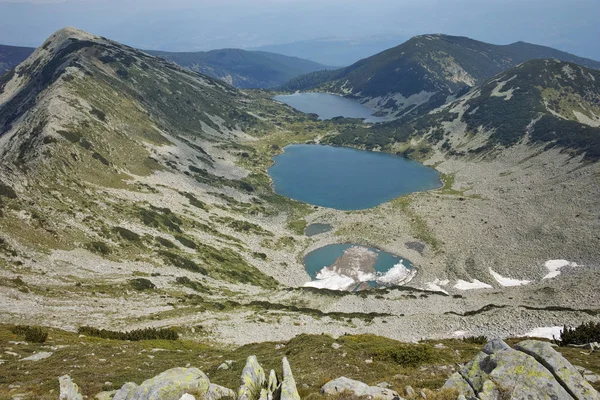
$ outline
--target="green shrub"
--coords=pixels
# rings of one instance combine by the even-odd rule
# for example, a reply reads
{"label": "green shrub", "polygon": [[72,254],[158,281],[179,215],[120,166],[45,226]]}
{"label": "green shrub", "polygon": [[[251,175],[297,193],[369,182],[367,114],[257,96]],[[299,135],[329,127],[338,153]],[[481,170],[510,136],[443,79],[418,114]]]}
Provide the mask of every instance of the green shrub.
{"label": "green shrub", "polygon": [[175,239],[181,243],[183,245],[191,249],[195,249],[197,248],[197,244],[193,241],[181,235],[175,235]]}
{"label": "green shrub", "polygon": [[161,245],[168,248],[177,248],[177,246],[171,241],[165,238],[160,237],[156,237],[156,241]]}
{"label": "green shrub", "polygon": [[140,240],[140,236],[134,232],[131,231],[125,228],[116,226],[118,227],[113,227],[113,231],[123,238],[123,239],[134,242],[139,242]]}
{"label": "green shrub", "polygon": [[467,337],[464,337],[462,340],[463,342],[471,344],[483,345],[487,343],[489,341],[488,340],[486,336],[471,336]]}
{"label": "green shrub", "polygon": [[18,335],[23,336],[27,342],[40,343],[44,343],[47,339],[48,335],[47,331],[40,327],[35,326],[17,325],[11,329],[12,333]]}
{"label": "green shrub", "polygon": [[131,286],[136,290],[141,291],[153,289],[157,288],[156,287],[150,280],[143,278],[136,278],[129,281]]}
{"label": "green shrub", "polygon": [[2,196],[13,199],[17,198],[17,194],[16,193],[12,187],[7,185],[0,182],[0,196]]}
{"label": "green shrub", "polygon": [[432,361],[433,357],[433,348],[429,345],[404,345],[386,348],[377,351],[373,356],[374,360],[381,361],[391,361],[403,366],[415,367],[423,364]]}
{"label": "green shrub", "polygon": [[555,342],[561,346],[565,346],[573,344],[578,345],[587,344],[593,342],[600,342],[600,323],[589,322],[580,325],[574,328],[566,327],[565,325],[559,339],[555,338]]}
{"label": "green shrub", "polygon": [[94,241],[87,244],[86,243],[86,248],[91,251],[98,254],[103,255],[107,255],[111,253],[111,249],[110,248],[106,243],[98,241]]}
{"label": "green shrub", "polygon": [[89,336],[99,337],[104,339],[123,340],[137,341],[144,340],[178,340],[178,334],[174,328],[146,328],[123,332],[95,328],[87,326],[83,326],[78,329],[78,333]]}

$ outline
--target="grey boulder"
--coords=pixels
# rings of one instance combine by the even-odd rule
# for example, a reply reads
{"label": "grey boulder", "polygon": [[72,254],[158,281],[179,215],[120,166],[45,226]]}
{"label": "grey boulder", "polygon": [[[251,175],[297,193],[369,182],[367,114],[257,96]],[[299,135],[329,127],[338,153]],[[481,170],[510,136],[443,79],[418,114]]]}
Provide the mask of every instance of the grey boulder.
{"label": "grey boulder", "polygon": [[401,398],[397,392],[388,389],[375,386],[369,386],[365,383],[344,377],[340,377],[325,384],[321,389],[321,393],[324,395],[334,395],[339,393],[348,392],[358,397],[367,396],[373,399],[390,400],[401,400]]}
{"label": "grey boulder", "polygon": [[82,394],[80,393],[78,385],[73,382],[70,376],[66,375],[59,377],[59,388],[60,386],[59,399],[62,400],[83,400]]}

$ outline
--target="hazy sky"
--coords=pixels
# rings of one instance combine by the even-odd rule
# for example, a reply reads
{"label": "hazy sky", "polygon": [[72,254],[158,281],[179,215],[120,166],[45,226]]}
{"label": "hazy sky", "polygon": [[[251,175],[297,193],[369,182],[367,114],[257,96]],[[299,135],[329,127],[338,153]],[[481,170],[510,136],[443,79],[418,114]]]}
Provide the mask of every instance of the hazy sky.
{"label": "hazy sky", "polygon": [[139,48],[171,50],[202,50],[226,47],[249,47],[326,37],[361,38],[376,35],[395,35],[406,37],[424,33],[443,33],[467,36],[492,43],[504,44],[520,40],[552,46],[584,56],[600,59],[600,0],[210,0],[40,0],[36,1],[0,0],[0,44],[37,46],[54,31],[65,26],[74,26]]}

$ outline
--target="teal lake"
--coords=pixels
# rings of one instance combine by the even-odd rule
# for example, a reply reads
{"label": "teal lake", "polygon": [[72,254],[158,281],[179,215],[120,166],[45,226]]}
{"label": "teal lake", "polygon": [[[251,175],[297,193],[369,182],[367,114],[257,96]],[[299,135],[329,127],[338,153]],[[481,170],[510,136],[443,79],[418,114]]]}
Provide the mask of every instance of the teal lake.
{"label": "teal lake", "polygon": [[[307,254],[304,259],[305,269],[311,278],[316,279],[317,274],[325,267],[334,263],[348,248],[355,246],[354,244],[332,244],[315,250]],[[408,260],[402,258],[381,250],[373,248],[368,249],[378,254],[377,261],[374,267],[376,272],[384,274],[400,262],[409,269],[415,268]]]}
{"label": "teal lake", "polygon": [[309,204],[342,210],[357,210],[371,208],[398,197],[415,192],[429,190],[441,187],[440,177],[438,172],[417,162],[396,155],[339,147],[316,145],[292,145],[284,147],[284,153],[274,157],[274,164],[268,171],[273,181],[274,190],[279,194]]}
{"label": "teal lake", "polygon": [[377,117],[373,115],[373,111],[360,103],[354,100],[335,95],[324,93],[295,93],[290,95],[279,95],[274,97],[275,100],[282,102],[304,113],[313,113],[318,115],[320,120],[331,119],[340,116],[350,118],[364,118],[366,122],[374,123],[389,120],[384,117]]}

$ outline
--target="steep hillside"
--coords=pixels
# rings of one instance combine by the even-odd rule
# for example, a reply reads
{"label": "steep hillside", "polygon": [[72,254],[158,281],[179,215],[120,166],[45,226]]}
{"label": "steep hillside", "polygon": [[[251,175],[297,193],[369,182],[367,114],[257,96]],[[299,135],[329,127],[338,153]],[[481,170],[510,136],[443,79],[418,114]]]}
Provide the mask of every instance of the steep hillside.
{"label": "steep hillside", "polygon": [[0,45],[0,77],[9,70],[13,68],[20,63],[26,59],[35,49],[26,47],[19,47],[3,45]]}
{"label": "steep hillside", "polygon": [[[249,220],[279,213],[260,199],[260,183],[254,183],[248,172],[236,167],[223,146],[265,124],[247,111],[253,100],[225,83],[190,71],[120,44],[73,29],[64,29],[54,34],[7,78],[0,83],[0,196],[1,204],[0,223],[3,273],[9,273],[15,260],[31,269],[36,262],[60,282],[70,276],[104,285],[107,279],[118,279],[122,268],[127,276],[141,267],[143,277],[159,266],[192,274],[179,284],[199,285],[197,279],[209,279],[211,290],[216,290],[223,282],[273,288],[278,282],[255,267],[256,263],[264,264],[264,259],[254,255],[241,237],[268,238],[277,236]],[[96,280],[85,265],[93,258],[110,277]],[[62,259],[58,268],[49,266],[57,259]],[[260,105],[256,103],[251,110],[260,112]]]}
{"label": "steep hillside", "polygon": [[147,53],[166,59],[180,65],[201,73],[223,80],[236,87],[243,88],[269,88],[278,86],[298,76],[316,71],[330,69],[330,67],[311,61],[295,57],[291,57],[263,51],[247,51],[239,49],[222,49],[205,52],[178,53],[159,51],[147,51]]}
{"label": "steep hillside", "polygon": [[508,45],[493,45],[463,37],[443,35],[424,35],[415,37],[401,45],[360,61],[348,67],[337,70],[328,74],[315,74],[296,78],[282,87],[286,90],[304,90],[314,88],[356,98],[375,109],[387,111],[393,115],[401,115],[415,107],[429,102],[431,107],[443,104],[448,96],[465,87],[474,87],[495,75],[528,60],[543,58],[554,58],[579,64],[591,68],[600,69],[600,62],[582,58],[550,48],[521,42]]}
{"label": "steep hillside", "polygon": [[369,148],[393,146],[397,142],[404,142],[418,138],[426,138],[428,143],[454,155],[473,155],[496,151],[521,143],[543,146],[547,149],[555,147],[567,150],[574,154],[584,154],[585,158],[592,160],[600,160],[600,71],[586,68],[575,64],[553,60],[533,60],[501,73],[453,102],[416,119],[406,118],[371,128],[349,129],[337,136],[329,139],[329,143],[363,145]]}

